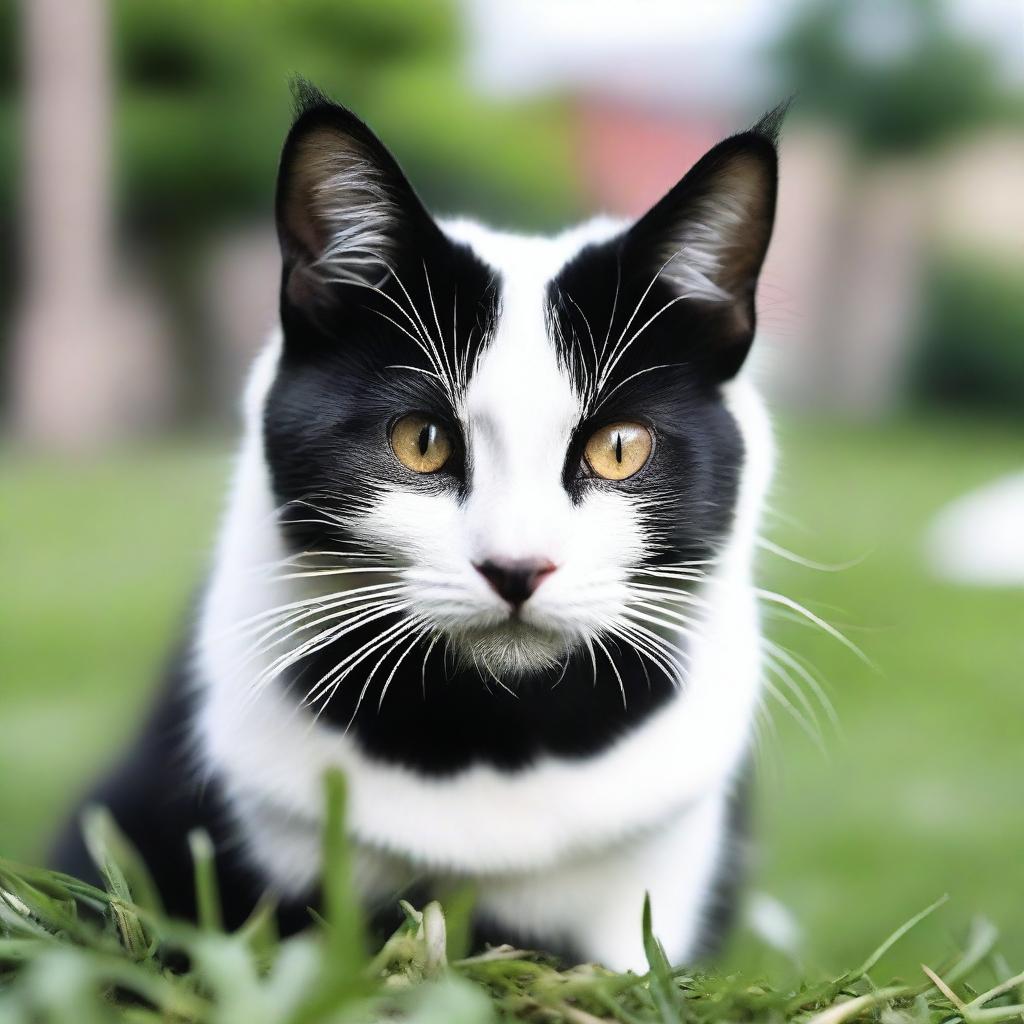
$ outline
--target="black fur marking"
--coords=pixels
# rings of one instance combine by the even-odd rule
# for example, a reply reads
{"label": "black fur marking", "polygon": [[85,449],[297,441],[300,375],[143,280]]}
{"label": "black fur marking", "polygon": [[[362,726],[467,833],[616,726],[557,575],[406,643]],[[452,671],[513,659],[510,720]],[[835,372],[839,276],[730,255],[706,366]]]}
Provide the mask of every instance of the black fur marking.
{"label": "black fur marking", "polygon": [[750,860],[752,809],[753,797],[753,768],[749,761],[739,774],[729,799],[726,829],[721,837],[721,849],[714,879],[704,908],[701,933],[695,945],[694,960],[706,962],[721,956],[735,928],[741,904],[742,889],[748,873]]}
{"label": "black fur marking", "polygon": [[[187,834],[194,829],[204,829],[215,843],[217,876],[226,928],[240,927],[264,897],[275,898],[281,935],[292,935],[311,924],[310,909],[320,906],[320,894],[315,888],[299,899],[275,897],[264,880],[242,856],[226,800],[215,778],[200,786],[197,768],[189,753],[188,730],[194,711],[192,695],[198,690],[188,676],[188,655],[182,650],[168,674],[165,687],[135,745],[112,773],[89,795],[88,803],[106,806],[148,866],[166,910],[171,916],[194,920],[196,915],[194,875]],[[731,799],[727,832],[722,836],[723,853],[709,900],[695,958],[703,961],[718,955],[734,923],[745,866],[745,847],[749,830],[749,770]],[[557,936],[518,934],[481,914],[473,922],[473,949],[507,942],[528,949],[540,942],[548,953],[560,957],[565,964],[580,962],[580,952]],[[50,867],[101,887],[103,882],[84,845],[77,812],[65,825],[49,857]],[[374,940],[383,941],[402,921],[396,901],[403,897],[420,906],[444,893],[431,883],[419,883],[365,908]]]}
{"label": "black fur marking", "polygon": [[[499,292],[491,271],[465,246],[448,239],[430,217],[391,154],[362,121],[301,81],[295,86],[298,116],[283,149],[277,194],[277,219],[283,257],[280,312],[285,343],[279,371],[265,410],[265,441],[275,495],[282,504],[330,494],[334,500],[365,497],[364,479],[410,484],[407,474],[391,455],[386,435],[396,414],[419,411],[443,424],[456,444],[460,436],[453,403],[458,382],[469,377],[494,325]],[[379,233],[389,237],[384,262],[373,266],[365,281],[333,277],[309,245],[329,246],[331,240],[311,198],[323,193],[310,185],[312,154],[323,161],[331,152],[358,153],[389,213]],[[464,451],[457,450],[443,472],[419,480],[417,486],[465,488]],[[301,529],[292,534],[301,543]]]}
{"label": "black fur marking", "polygon": [[[707,374],[689,339],[714,344],[714,328],[701,304],[679,302],[650,324],[642,336],[622,355],[601,397],[577,425],[566,463],[565,482],[570,494],[581,499],[587,487],[612,487],[667,502],[666,510],[652,525],[652,546],[660,551],[651,561],[666,563],[709,558],[729,533],[743,458],[742,440],[735,422],[722,402],[719,382]],[[622,272],[622,237],[587,247],[562,270],[549,289],[552,319],[559,325],[554,336],[575,341],[571,350],[563,343],[562,360],[583,395],[594,369],[584,369],[583,361],[592,357],[589,343],[579,341],[591,332],[615,345],[651,279]],[[655,438],[655,449],[646,467],[623,481],[608,482],[581,471],[583,447],[597,428],[618,421],[638,421],[648,426]],[[633,324],[641,323],[673,297],[667,285],[657,282],[640,307]],[[610,319],[617,280],[619,284],[614,319]]]}
{"label": "black fur marking", "polygon": [[[660,670],[644,665],[632,649],[609,647],[628,690],[624,707],[617,678],[599,650],[596,675],[587,653],[574,654],[567,667],[508,680],[508,690],[478,670],[455,666],[438,644],[431,653],[424,684],[421,658],[409,657],[400,667],[379,707],[377,702],[387,674],[380,671],[357,714],[355,709],[368,669],[348,677],[324,708],[321,719],[349,732],[369,755],[433,775],[451,774],[475,763],[487,763],[508,771],[520,770],[546,754],[572,758],[593,755],[640,723],[670,697],[675,687]],[[345,637],[343,650],[331,647],[305,661],[291,683],[297,699],[349,649],[354,650],[395,619],[383,619]]]}
{"label": "black fur marking", "polygon": [[[629,229],[608,242],[586,248],[554,282],[549,297],[563,363],[576,380],[579,393],[587,394],[586,379],[599,373],[602,362],[610,363],[617,344],[633,341],[600,392],[591,396],[594,414],[604,396],[613,394],[637,373],[657,378],[662,368],[683,364],[688,375],[708,389],[736,375],[746,357],[756,329],[755,289],[772,232],[776,201],[778,168],[776,140],[788,103],[764,115],[751,129],[728,138],[704,155],[672,189]],[[717,208],[730,209],[739,222],[719,230],[719,241],[701,243],[716,249],[718,268],[714,275],[728,294],[719,299],[683,298],[670,282],[674,267],[702,267],[702,259],[691,251],[693,227],[707,227]],[[653,278],[658,279],[643,298]]]}
{"label": "black fur marking", "polygon": [[[400,321],[398,312],[384,297],[353,284],[336,286],[335,306],[315,323],[282,301],[285,342],[278,373],[265,408],[264,440],[275,496],[280,504],[329,498],[334,505],[347,508],[367,496],[367,480],[433,490],[443,486],[463,493],[466,480],[465,451],[450,394],[434,379],[435,367],[417,345],[385,317]],[[433,299],[447,311],[439,343],[435,324],[426,323],[443,360],[462,362],[471,369],[494,324],[497,289],[488,270],[465,249],[453,244],[425,258]],[[442,471],[413,478],[394,458],[388,439],[395,416],[416,411],[441,424],[454,444],[452,456]],[[420,313],[431,310],[423,267],[402,266],[401,273]],[[404,296],[392,277],[383,287],[386,294],[405,304]],[[308,532],[297,527],[290,532],[300,550],[309,539]]]}
{"label": "black fur marking", "polygon": [[[377,702],[388,672],[379,673],[357,712],[364,682],[375,660],[349,676],[325,705],[321,719],[349,731],[369,755],[431,774],[447,774],[484,761],[506,770],[521,769],[542,756],[584,757],[593,755],[636,726],[671,697],[675,687],[659,669],[644,663],[633,650],[610,644],[618,676],[598,650],[595,668],[586,652],[575,653],[567,667],[508,681],[510,693],[475,669],[447,663],[438,645],[424,673],[421,657],[411,656],[401,664],[380,707]],[[678,321],[658,325],[626,364],[625,373],[673,358],[674,365],[622,387],[600,411],[600,417],[579,424],[566,461],[566,488],[579,498],[590,487],[614,487],[671,501],[671,508],[653,523],[651,564],[710,558],[729,533],[743,458],[742,442],[736,424],[721,402],[717,382],[708,382],[694,363],[678,356]],[[645,469],[631,478],[613,484],[582,473],[582,451],[588,437],[601,423],[637,419],[650,425],[656,436],[656,454]],[[563,270],[553,288],[573,295],[574,302],[561,305],[561,316],[578,309],[594,326],[608,322],[609,280],[614,281],[617,242],[588,249]],[[342,657],[396,620],[383,619],[351,634],[341,643],[306,660],[290,682],[298,699]],[[619,689],[619,676],[626,690],[625,705]]]}

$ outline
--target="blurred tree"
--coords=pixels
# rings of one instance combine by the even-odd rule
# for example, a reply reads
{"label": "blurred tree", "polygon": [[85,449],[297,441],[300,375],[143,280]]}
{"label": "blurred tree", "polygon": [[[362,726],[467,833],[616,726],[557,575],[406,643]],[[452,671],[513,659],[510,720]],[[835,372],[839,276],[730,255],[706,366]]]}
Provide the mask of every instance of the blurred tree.
{"label": "blurred tree", "polygon": [[951,26],[947,6],[934,0],[870,0],[851,4],[844,0],[820,0],[797,9],[799,13],[773,49],[786,86],[799,96],[798,112],[825,118],[867,155],[908,154],[931,147],[1011,108],[1009,100],[999,81],[992,53]]}
{"label": "blurred tree", "polygon": [[572,215],[574,190],[564,112],[556,103],[533,103],[528,109],[496,105],[475,97],[461,79],[460,46],[455,11],[445,0],[409,4],[406,0],[307,0],[294,4],[224,0],[199,6],[118,0],[116,7],[116,56],[120,103],[116,122],[121,216],[136,238],[153,240],[154,277],[163,282],[179,321],[182,415],[188,419],[218,407],[215,375],[210,372],[210,334],[195,262],[212,234],[241,219],[270,220],[278,150],[292,115],[288,79],[299,73],[360,113],[395,152],[429,205],[446,209],[468,209],[499,220],[512,212],[529,226],[550,226]]}
{"label": "blurred tree", "polygon": [[[16,265],[17,217],[13,200],[17,170],[19,125],[16,99],[18,30],[15,6],[10,0],[0,0],[0,325],[6,325],[17,285]],[[5,368],[6,364],[5,355],[8,332],[0,326],[0,410],[6,407],[9,383]]]}
{"label": "blurred tree", "polygon": [[1010,267],[993,261],[946,257],[933,261],[927,274],[925,311],[917,341],[918,356],[913,367],[912,382],[916,396],[927,402],[1024,417],[1024,266]]}
{"label": "blurred tree", "polygon": [[[96,146],[112,145],[113,192],[121,255],[135,273],[157,283],[172,317],[180,419],[192,423],[225,405],[215,386],[216,340],[205,303],[203,257],[214,240],[244,221],[271,222],[277,155],[292,114],[288,78],[299,73],[363,116],[393,149],[429,205],[441,211],[464,211],[529,228],[551,228],[572,219],[578,209],[566,108],[551,100],[509,105],[481,97],[462,79],[460,35],[456,9],[450,0],[303,0],[299,3],[210,0],[202,4],[132,0],[94,0],[110,10],[114,94],[113,140],[97,139]],[[11,227],[20,205],[18,131],[18,4],[0,0],[0,227]],[[14,258],[9,259],[0,286],[0,316],[12,291]],[[13,257],[12,232],[4,231],[3,255]]]}
{"label": "blurred tree", "polygon": [[471,204],[490,216],[515,213],[540,227],[562,222],[574,212],[574,189],[564,112],[556,103],[532,103],[528,108],[499,105],[474,96],[461,76],[459,30],[451,4],[438,0],[410,4],[405,0],[305,0],[300,4],[215,2],[202,5],[156,4],[119,0],[116,6],[116,53],[120,99],[118,145],[124,207],[131,216],[205,224],[269,210],[278,148],[290,117],[289,76],[299,73],[354,109],[379,132],[420,185],[428,202]]}

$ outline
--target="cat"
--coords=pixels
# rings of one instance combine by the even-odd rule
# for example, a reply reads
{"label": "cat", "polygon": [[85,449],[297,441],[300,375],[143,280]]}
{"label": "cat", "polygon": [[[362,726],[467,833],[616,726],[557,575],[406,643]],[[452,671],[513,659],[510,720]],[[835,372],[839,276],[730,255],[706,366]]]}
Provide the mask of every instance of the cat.
{"label": "cat", "polygon": [[[280,164],[275,206],[282,259],[280,327],[255,363],[244,399],[244,438],[210,579],[158,704],[128,757],[90,798],[107,805],[148,863],[169,911],[194,913],[187,832],[202,826],[214,837],[227,920],[238,924],[267,888],[278,896],[283,929],[300,928],[316,895],[324,772],[336,765],[347,778],[357,886],[369,912],[384,914],[403,892],[443,893],[466,879],[475,885],[477,940],[516,942],[619,969],[644,970],[641,907],[649,892],[656,931],[673,962],[709,955],[728,933],[742,871],[749,747],[760,698],[761,641],[753,572],[755,537],[774,458],[768,416],[743,367],[755,333],[755,288],[772,232],[777,186],[777,138],[783,108],[714,147],[650,210],[631,225],[600,217],[549,239],[498,232],[466,219],[437,221],[427,212],[390,152],[354,114],[303,84]],[[69,824],[54,859],[66,871],[91,874],[77,824]]]}

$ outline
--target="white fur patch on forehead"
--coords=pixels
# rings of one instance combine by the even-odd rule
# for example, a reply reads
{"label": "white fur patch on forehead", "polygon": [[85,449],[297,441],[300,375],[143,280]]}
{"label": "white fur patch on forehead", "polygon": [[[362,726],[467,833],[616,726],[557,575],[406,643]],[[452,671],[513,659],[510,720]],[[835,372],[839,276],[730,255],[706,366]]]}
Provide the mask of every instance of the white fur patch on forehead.
{"label": "white fur patch on forehead", "polygon": [[568,554],[574,523],[579,526],[563,483],[564,464],[571,435],[583,412],[581,398],[559,356],[549,317],[549,284],[584,245],[605,240],[618,232],[620,224],[601,218],[554,238],[538,238],[494,232],[466,220],[443,225],[452,238],[465,244],[496,273],[500,302],[490,341],[482,351],[461,406],[470,454],[471,476],[466,515],[466,537],[471,559],[542,557],[560,564]]}
{"label": "white fur patch on forehead", "polygon": [[549,329],[547,293],[550,265],[530,240],[516,240],[516,259],[500,269],[500,307],[490,342],[482,352],[466,394],[464,411],[472,461],[471,505],[478,510],[482,504],[491,507],[491,529],[498,528],[492,516],[501,505],[510,515],[500,515],[512,533],[512,521],[523,523],[533,518],[526,509],[513,509],[519,502],[544,502],[553,506],[561,501],[561,473],[568,438],[581,410],[572,383],[560,362]]}
{"label": "white fur patch on forehead", "polygon": [[579,410],[579,399],[559,360],[548,317],[548,285],[585,246],[606,241],[622,231],[626,223],[609,217],[596,217],[552,237],[532,236],[496,231],[469,219],[446,220],[440,226],[451,239],[467,245],[480,260],[493,269],[499,279],[500,303],[498,320],[490,343],[481,355],[470,390],[472,408],[488,422],[503,411],[507,421],[514,414],[523,420],[523,413],[529,411],[530,425],[520,422],[520,428],[534,432],[547,429],[549,446],[565,439]]}
{"label": "white fur patch on forehead", "polygon": [[598,216],[553,236],[532,236],[494,230],[467,218],[455,218],[442,220],[438,223],[449,237],[470,247],[479,258],[501,274],[505,280],[511,280],[522,271],[549,281],[586,245],[607,241],[628,226],[627,221],[605,216]]}
{"label": "white fur patch on forehead", "polygon": [[501,435],[515,429],[518,449],[526,452],[532,445],[547,452],[558,448],[566,439],[580,408],[571,381],[560,364],[548,320],[548,285],[583,246],[611,238],[622,226],[609,218],[598,218],[549,239],[494,231],[468,220],[455,220],[441,225],[450,237],[469,246],[476,256],[493,269],[499,281],[500,301],[498,317],[490,343],[482,353],[468,391],[465,408],[471,431],[481,442],[503,450],[490,453],[506,463],[510,458],[511,438]]}

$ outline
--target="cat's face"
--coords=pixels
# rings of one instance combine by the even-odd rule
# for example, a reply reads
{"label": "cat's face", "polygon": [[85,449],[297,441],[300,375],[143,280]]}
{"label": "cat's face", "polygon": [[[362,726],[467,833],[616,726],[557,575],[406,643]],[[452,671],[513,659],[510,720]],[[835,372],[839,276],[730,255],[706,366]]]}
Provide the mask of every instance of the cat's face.
{"label": "cat's face", "polygon": [[296,552],[315,552],[305,564],[345,570],[311,578],[337,601],[339,625],[379,622],[400,645],[441,641],[497,678],[556,668],[569,650],[605,651],[619,641],[648,644],[654,666],[667,658],[656,643],[658,587],[690,585],[728,536],[743,457],[739,432],[721,400],[721,385],[738,371],[754,333],[754,287],[770,234],[775,195],[774,121],[718,145],[649,213],[628,231],[603,221],[548,241],[501,235],[463,222],[437,227],[379,141],[348,112],[310,96],[286,144],[277,197],[284,261],[281,310],[285,344],[265,416],[266,450],[285,532]]}

